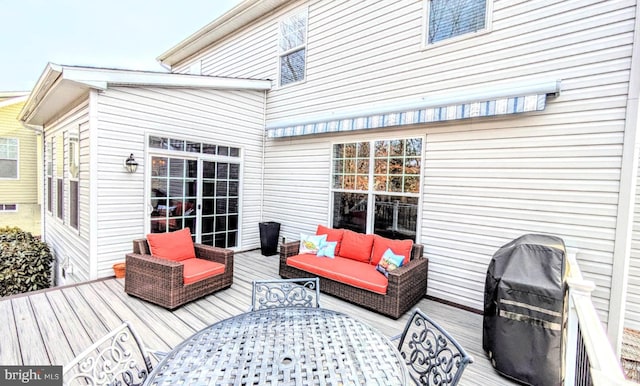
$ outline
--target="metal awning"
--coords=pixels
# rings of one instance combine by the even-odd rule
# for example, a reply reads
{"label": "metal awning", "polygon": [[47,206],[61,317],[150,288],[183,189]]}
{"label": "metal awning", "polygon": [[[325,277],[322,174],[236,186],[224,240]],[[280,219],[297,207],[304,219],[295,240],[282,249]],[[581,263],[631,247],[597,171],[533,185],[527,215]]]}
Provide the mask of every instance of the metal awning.
{"label": "metal awning", "polygon": [[342,132],[400,126],[422,124],[455,120],[513,114],[545,110],[548,95],[558,96],[560,91],[560,81],[555,80],[544,82],[530,82],[508,87],[498,87],[469,90],[461,93],[440,98],[425,99],[393,105],[380,106],[365,110],[355,111],[334,112],[329,115],[270,123],[266,127],[268,138],[276,138],[335,132]]}

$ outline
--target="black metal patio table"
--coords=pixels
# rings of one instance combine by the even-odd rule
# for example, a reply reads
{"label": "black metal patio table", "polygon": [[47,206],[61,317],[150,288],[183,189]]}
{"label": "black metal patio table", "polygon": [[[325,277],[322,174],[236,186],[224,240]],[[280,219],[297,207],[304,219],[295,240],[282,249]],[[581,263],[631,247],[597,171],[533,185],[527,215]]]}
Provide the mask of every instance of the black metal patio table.
{"label": "black metal patio table", "polygon": [[299,307],[265,309],[246,313],[219,322],[200,331],[179,345],[157,365],[147,380],[147,385],[335,385],[404,385],[409,381],[408,371],[396,347],[383,335],[369,325],[347,315],[327,309]]}

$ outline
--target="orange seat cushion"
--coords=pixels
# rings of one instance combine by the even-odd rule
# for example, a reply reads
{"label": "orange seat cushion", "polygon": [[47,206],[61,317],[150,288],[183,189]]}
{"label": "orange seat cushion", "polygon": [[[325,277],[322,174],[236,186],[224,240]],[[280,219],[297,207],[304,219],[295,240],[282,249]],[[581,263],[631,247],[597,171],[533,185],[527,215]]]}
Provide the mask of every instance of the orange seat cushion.
{"label": "orange seat cushion", "polygon": [[384,295],[386,294],[388,283],[388,279],[379,273],[374,266],[348,258],[344,258],[336,256],[334,259],[320,257],[310,254],[303,254],[290,257],[287,260],[287,265],[295,267],[316,275]]}
{"label": "orange seat cushion", "polygon": [[339,256],[340,252],[340,248],[344,233],[344,229],[335,229],[326,227],[322,225],[318,225],[316,235],[322,235],[327,234],[327,240],[325,241],[332,242],[337,242],[334,254]]}
{"label": "orange seat cushion", "polygon": [[409,262],[413,244],[413,240],[395,240],[376,235],[375,235],[374,239],[372,256],[371,261],[371,265],[377,265],[380,261],[383,255],[387,249],[391,249],[394,254],[404,256],[403,265]]}
{"label": "orange seat cushion", "polygon": [[147,239],[151,254],[156,257],[174,261],[182,261],[187,259],[196,258],[195,251],[189,228],[185,228],[176,232],[158,233],[152,233],[147,235]]}
{"label": "orange seat cushion", "polygon": [[370,262],[372,249],[374,238],[374,234],[365,234],[359,233],[349,230],[344,230],[344,234],[342,239],[342,243],[340,249],[339,256],[352,259],[363,262]]}
{"label": "orange seat cushion", "polygon": [[204,279],[224,273],[225,269],[225,265],[220,263],[214,262],[207,260],[196,258],[192,258],[181,261],[184,267],[183,276],[184,284],[190,284],[198,281]]}

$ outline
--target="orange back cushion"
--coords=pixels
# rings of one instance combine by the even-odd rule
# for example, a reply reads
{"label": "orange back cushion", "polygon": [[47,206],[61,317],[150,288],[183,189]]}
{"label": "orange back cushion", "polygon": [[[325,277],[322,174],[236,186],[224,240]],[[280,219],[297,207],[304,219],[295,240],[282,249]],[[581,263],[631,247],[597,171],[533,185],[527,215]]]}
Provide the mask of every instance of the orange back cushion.
{"label": "orange back cushion", "polygon": [[374,240],[374,235],[370,234],[363,234],[348,230],[344,230],[344,234],[342,239],[342,243],[339,256],[365,262],[369,262],[371,258],[371,253]]}
{"label": "orange back cushion", "polygon": [[340,248],[344,233],[344,229],[335,229],[326,227],[322,225],[318,225],[316,235],[322,235],[326,234],[327,236],[326,241],[331,242],[337,242],[334,254],[339,256],[340,252]]}
{"label": "orange back cushion", "polygon": [[146,235],[151,254],[156,257],[176,261],[180,261],[196,257],[194,247],[189,228],[185,228],[179,231],[164,233],[154,233]]}
{"label": "orange back cushion", "polygon": [[413,244],[413,240],[396,240],[390,239],[377,235],[375,235],[373,246],[372,258],[371,259],[371,264],[376,265],[379,263],[383,255],[387,249],[391,249],[394,254],[404,256],[403,265],[407,263],[410,259]]}

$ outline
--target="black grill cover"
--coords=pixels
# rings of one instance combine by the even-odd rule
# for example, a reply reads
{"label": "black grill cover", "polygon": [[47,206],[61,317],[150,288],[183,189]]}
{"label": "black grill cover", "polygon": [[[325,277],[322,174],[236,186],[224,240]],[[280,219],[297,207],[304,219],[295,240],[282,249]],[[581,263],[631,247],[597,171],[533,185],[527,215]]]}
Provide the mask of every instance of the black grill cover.
{"label": "black grill cover", "polygon": [[503,246],[494,255],[489,266],[485,283],[483,330],[483,348],[488,355],[495,369],[502,374],[522,383],[533,385],[558,385],[562,384],[563,364],[563,335],[566,311],[566,252],[563,240],[554,236],[526,234]]}

